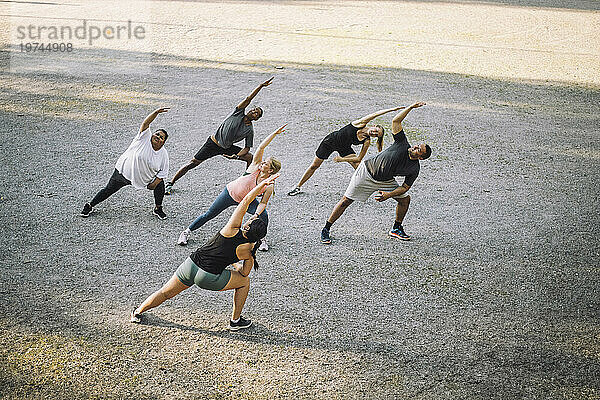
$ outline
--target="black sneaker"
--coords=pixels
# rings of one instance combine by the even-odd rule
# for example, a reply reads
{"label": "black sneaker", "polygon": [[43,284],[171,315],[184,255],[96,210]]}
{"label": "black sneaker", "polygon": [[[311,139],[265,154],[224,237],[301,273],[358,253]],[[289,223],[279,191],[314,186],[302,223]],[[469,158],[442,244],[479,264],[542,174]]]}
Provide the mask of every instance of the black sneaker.
{"label": "black sneaker", "polygon": [[252,325],[252,321],[251,320],[247,320],[242,317],[241,316],[238,322],[229,321],[229,328],[227,328],[231,331],[235,331],[248,328]]}
{"label": "black sneaker", "polygon": [[142,322],[142,315],[140,314],[135,313],[136,308],[134,308],[131,313],[130,318],[130,322],[138,324]]}
{"label": "black sneaker", "polygon": [[162,206],[158,207],[155,207],[153,211],[153,214],[159,218],[161,220],[163,220],[167,218],[167,216],[164,212],[162,208]]}
{"label": "black sneaker", "polygon": [[80,214],[80,216],[85,218],[89,216],[93,211],[93,208],[90,203],[86,203],[83,208],[83,209]]}
{"label": "black sneaker", "polygon": [[302,192],[300,188],[301,187],[297,187],[286,193],[290,196],[294,196],[299,194],[302,193]]}
{"label": "black sneaker", "polygon": [[402,240],[410,240],[411,237],[407,234],[404,231],[402,227],[398,228],[395,228],[389,231],[389,236]]}
{"label": "black sneaker", "polygon": [[332,243],[329,230],[327,228],[323,228],[321,232],[321,243],[324,244],[330,244]]}

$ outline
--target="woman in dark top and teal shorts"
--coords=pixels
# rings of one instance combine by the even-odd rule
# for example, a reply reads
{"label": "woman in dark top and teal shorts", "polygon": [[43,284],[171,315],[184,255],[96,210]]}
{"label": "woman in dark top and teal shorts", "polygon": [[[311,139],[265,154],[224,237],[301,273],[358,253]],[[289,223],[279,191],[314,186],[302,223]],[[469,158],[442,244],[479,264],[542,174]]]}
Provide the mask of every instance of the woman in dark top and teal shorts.
{"label": "woman in dark top and teal shorts", "polygon": [[[389,112],[400,110],[402,107],[381,110],[354,121],[340,129],[329,134],[322,140],[316,151],[316,156],[312,163],[308,168],[295,188],[288,192],[288,195],[293,196],[302,192],[301,187],[333,152],[336,151],[340,154],[334,157],[334,162],[348,162],[355,170],[366,154],[370,144],[370,137],[378,137],[377,143],[378,151],[382,151],[383,143],[384,128],[380,125],[368,127],[366,125],[375,118]],[[352,145],[363,144],[358,156],[352,148]]]}
{"label": "woman in dark top and teal shorts", "polygon": [[[260,244],[260,240],[266,235],[267,227],[264,221],[255,217],[250,218],[246,223],[242,225],[243,219],[248,207],[265,187],[274,183],[279,173],[262,181],[246,195],[236,208],[226,225],[207,243],[193,253],[181,264],[168,282],[160,289],[152,294],[138,307],[132,311],[130,321],[139,324],[143,313],[159,305],[195,284],[202,288],[215,291],[234,290],[234,305],[231,319],[229,325],[229,330],[237,330],[250,327],[252,322],[241,317],[241,313],[249,291],[249,275],[252,267],[257,267],[255,256],[256,250]],[[233,270],[225,268],[233,264]]]}

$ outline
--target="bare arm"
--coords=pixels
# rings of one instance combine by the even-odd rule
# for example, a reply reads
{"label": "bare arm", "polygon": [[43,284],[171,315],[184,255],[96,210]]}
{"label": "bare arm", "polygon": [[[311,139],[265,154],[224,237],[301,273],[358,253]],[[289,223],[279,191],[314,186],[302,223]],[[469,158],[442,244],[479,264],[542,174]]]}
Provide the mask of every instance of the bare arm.
{"label": "bare arm", "polygon": [[336,156],[332,159],[336,162],[361,162],[365,155],[366,155],[367,151],[370,146],[370,139],[366,139],[363,145],[359,154],[360,155],[349,155],[344,157]]}
{"label": "bare arm", "polygon": [[242,109],[248,106],[250,103],[255,97],[263,87],[269,86],[271,84],[274,77],[271,77],[270,79],[262,83],[256,88],[254,90],[251,94],[240,103],[238,104],[236,108],[238,109]]}
{"label": "bare arm", "polygon": [[285,128],[288,124],[285,124],[266,137],[260,144],[257,149],[253,157],[252,163],[248,171],[250,173],[255,171],[257,166],[262,162],[264,151],[274,138],[281,133],[285,132]]}
{"label": "bare arm", "polygon": [[246,250],[241,250],[243,251],[236,252],[237,256],[241,259],[241,262],[234,264],[235,270],[243,276],[246,277],[249,275],[254,265],[254,259],[250,251]]}
{"label": "bare arm", "polygon": [[147,189],[152,190],[153,190],[164,180],[161,178],[156,177],[151,183],[147,185]]}
{"label": "bare arm", "polygon": [[236,154],[231,155],[223,154],[223,157],[231,159],[239,159],[244,156],[249,152],[250,148],[249,147],[245,147],[242,149]]}
{"label": "bare arm", "polygon": [[265,210],[269,200],[272,195],[274,191],[274,190],[273,186],[269,186],[266,190],[261,201],[257,207],[255,213],[256,216],[259,216]]}
{"label": "bare arm", "polygon": [[405,107],[397,107],[395,108],[383,109],[375,112],[371,114],[365,116],[359,119],[352,122],[352,125],[358,128],[362,128],[366,126],[367,122],[368,123],[377,117],[382,115],[393,111],[397,111]]}
{"label": "bare arm", "polygon": [[418,108],[423,106],[426,104],[423,102],[417,102],[412,105],[406,108],[395,116],[392,121],[392,132],[394,135],[400,132],[403,128],[401,123],[403,120],[412,109]]}
{"label": "bare arm", "polygon": [[139,131],[140,133],[144,131],[149,128],[150,123],[152,123],[157,116],[158,114],[166,112],[171,108],[159,108],[147,116],[140,126],[140,130]]}
{"label": "bare arm", "polygon": [[390,192],[378,191],[378,193],[375,197],[375,201],[381,202],[394,197],[399,196],[405,193],[412,187],[404,183],[401,186]]}
{"label": "bare arm", "polygon": [[226,225],[222,228],[220,232],[223,236],[228,237],[235,235],[242,224],[243,218],[251,202],[255,199],[265,186],[272,185],[280,174],[275,174],[261,182],[246,195],[238,205]]}

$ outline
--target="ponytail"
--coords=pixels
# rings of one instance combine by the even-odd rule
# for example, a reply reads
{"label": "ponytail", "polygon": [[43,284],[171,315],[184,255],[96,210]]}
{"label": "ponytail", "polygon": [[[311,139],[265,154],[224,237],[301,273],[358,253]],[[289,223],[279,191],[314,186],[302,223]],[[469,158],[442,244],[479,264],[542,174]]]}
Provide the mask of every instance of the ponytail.
{"label": "ponytail", "polygon": [[383,126],[379,125],[377,125],[375,126],[381,129],[381,135],[378,136],[377,141],[377,148],[378,152],[381,152],[383,150],[384,138],[384,130]]}

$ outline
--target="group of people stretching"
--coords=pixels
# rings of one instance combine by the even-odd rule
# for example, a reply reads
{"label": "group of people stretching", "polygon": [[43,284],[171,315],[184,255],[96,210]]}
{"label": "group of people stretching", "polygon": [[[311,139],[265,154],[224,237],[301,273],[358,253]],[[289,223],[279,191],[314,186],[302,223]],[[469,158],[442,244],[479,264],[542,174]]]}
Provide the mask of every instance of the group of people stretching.
{"label": "group of people stretching", "polygon": [[[149,126],[159,114],[168,112],[169,108],[160,108],[146,117],[131,144],[119,158],[107,185],[98,192],[91,201],[85,204],[81,213],[82,218],[90,216],[96,206],[127,184],[139,189],[146,188],[153,191],[155,202],[153,213],[160,219],[166,219],[162,204],[165,194],[172,194],[174,184],[189,171],[215,155],[246,162],[246,171],[242,176],[227,184],[206,212],[195,219],[179,236],[177,243],[182,246],[187,244],[193,232],[228,208],[235,205],[235,210],[224,227],[185,260],[166,283],[131,312],[130,322],[140,323],[145,312],[161,304],[194,284],[202,288],[215,291],[234,290],[232,313],[228,328],[233,331],[250,327],[253,322],[240,316],[249,291],[249,275],[252,268],[258,268],[256,250],[268,251],[267,240],[268,213],[266,209],[281,168],[281,162],[273,156],[263,160],[266,147],[280,134],[285,132],[286,125],[281,126],[261,142],[253,156],[250,152],[254,137],[253,123],[262,117],[264,111],[258,106],[245,111],[262,88],[270,86],[272,78],[261,84],[235,108],[191,160],[174,175],[173,179],[165,184],[169,170],[169,157],[164,145],[168,137],[166,130],[157,128],[153,133]],[[402,240],[410,240],[402,225],[410,203],[410,197],[407,193],[419,174],[419,161],[426,159],[432,154],[428,144],[409,145],[401,123],[410,111],[426,104],[418,102],[408,107],[399,107],[381,110],[365,116],[327,135],[318,146],[315,158],[298,183],[287,195],[294,196],[302,193],[302,187],[333,152],[338,152],[333,161],[349,163],[355,171],[343,196],[335,206],[321,231],[320,243],[331,244],[330,230],[333,224],[355,200],[365,201],[377,190],[376,201],[381,202],[391,198],[397,201],[395,220],[389,235]],[[392,120],[393,143],[383,151],[384,128],[380,125],[366,126],[374,119],[384,114],[402,110]],[[377,138],[377,153],[365,159],[372,138]],[[363,145],[357,156],[352,145]],[[242,140],[246,142],[244,149],[234,144]],[[404,182],[400,185],[396,180],[396,176],[404,176]],[[247,212],[253,215],[244,222],[244,217]]]}

